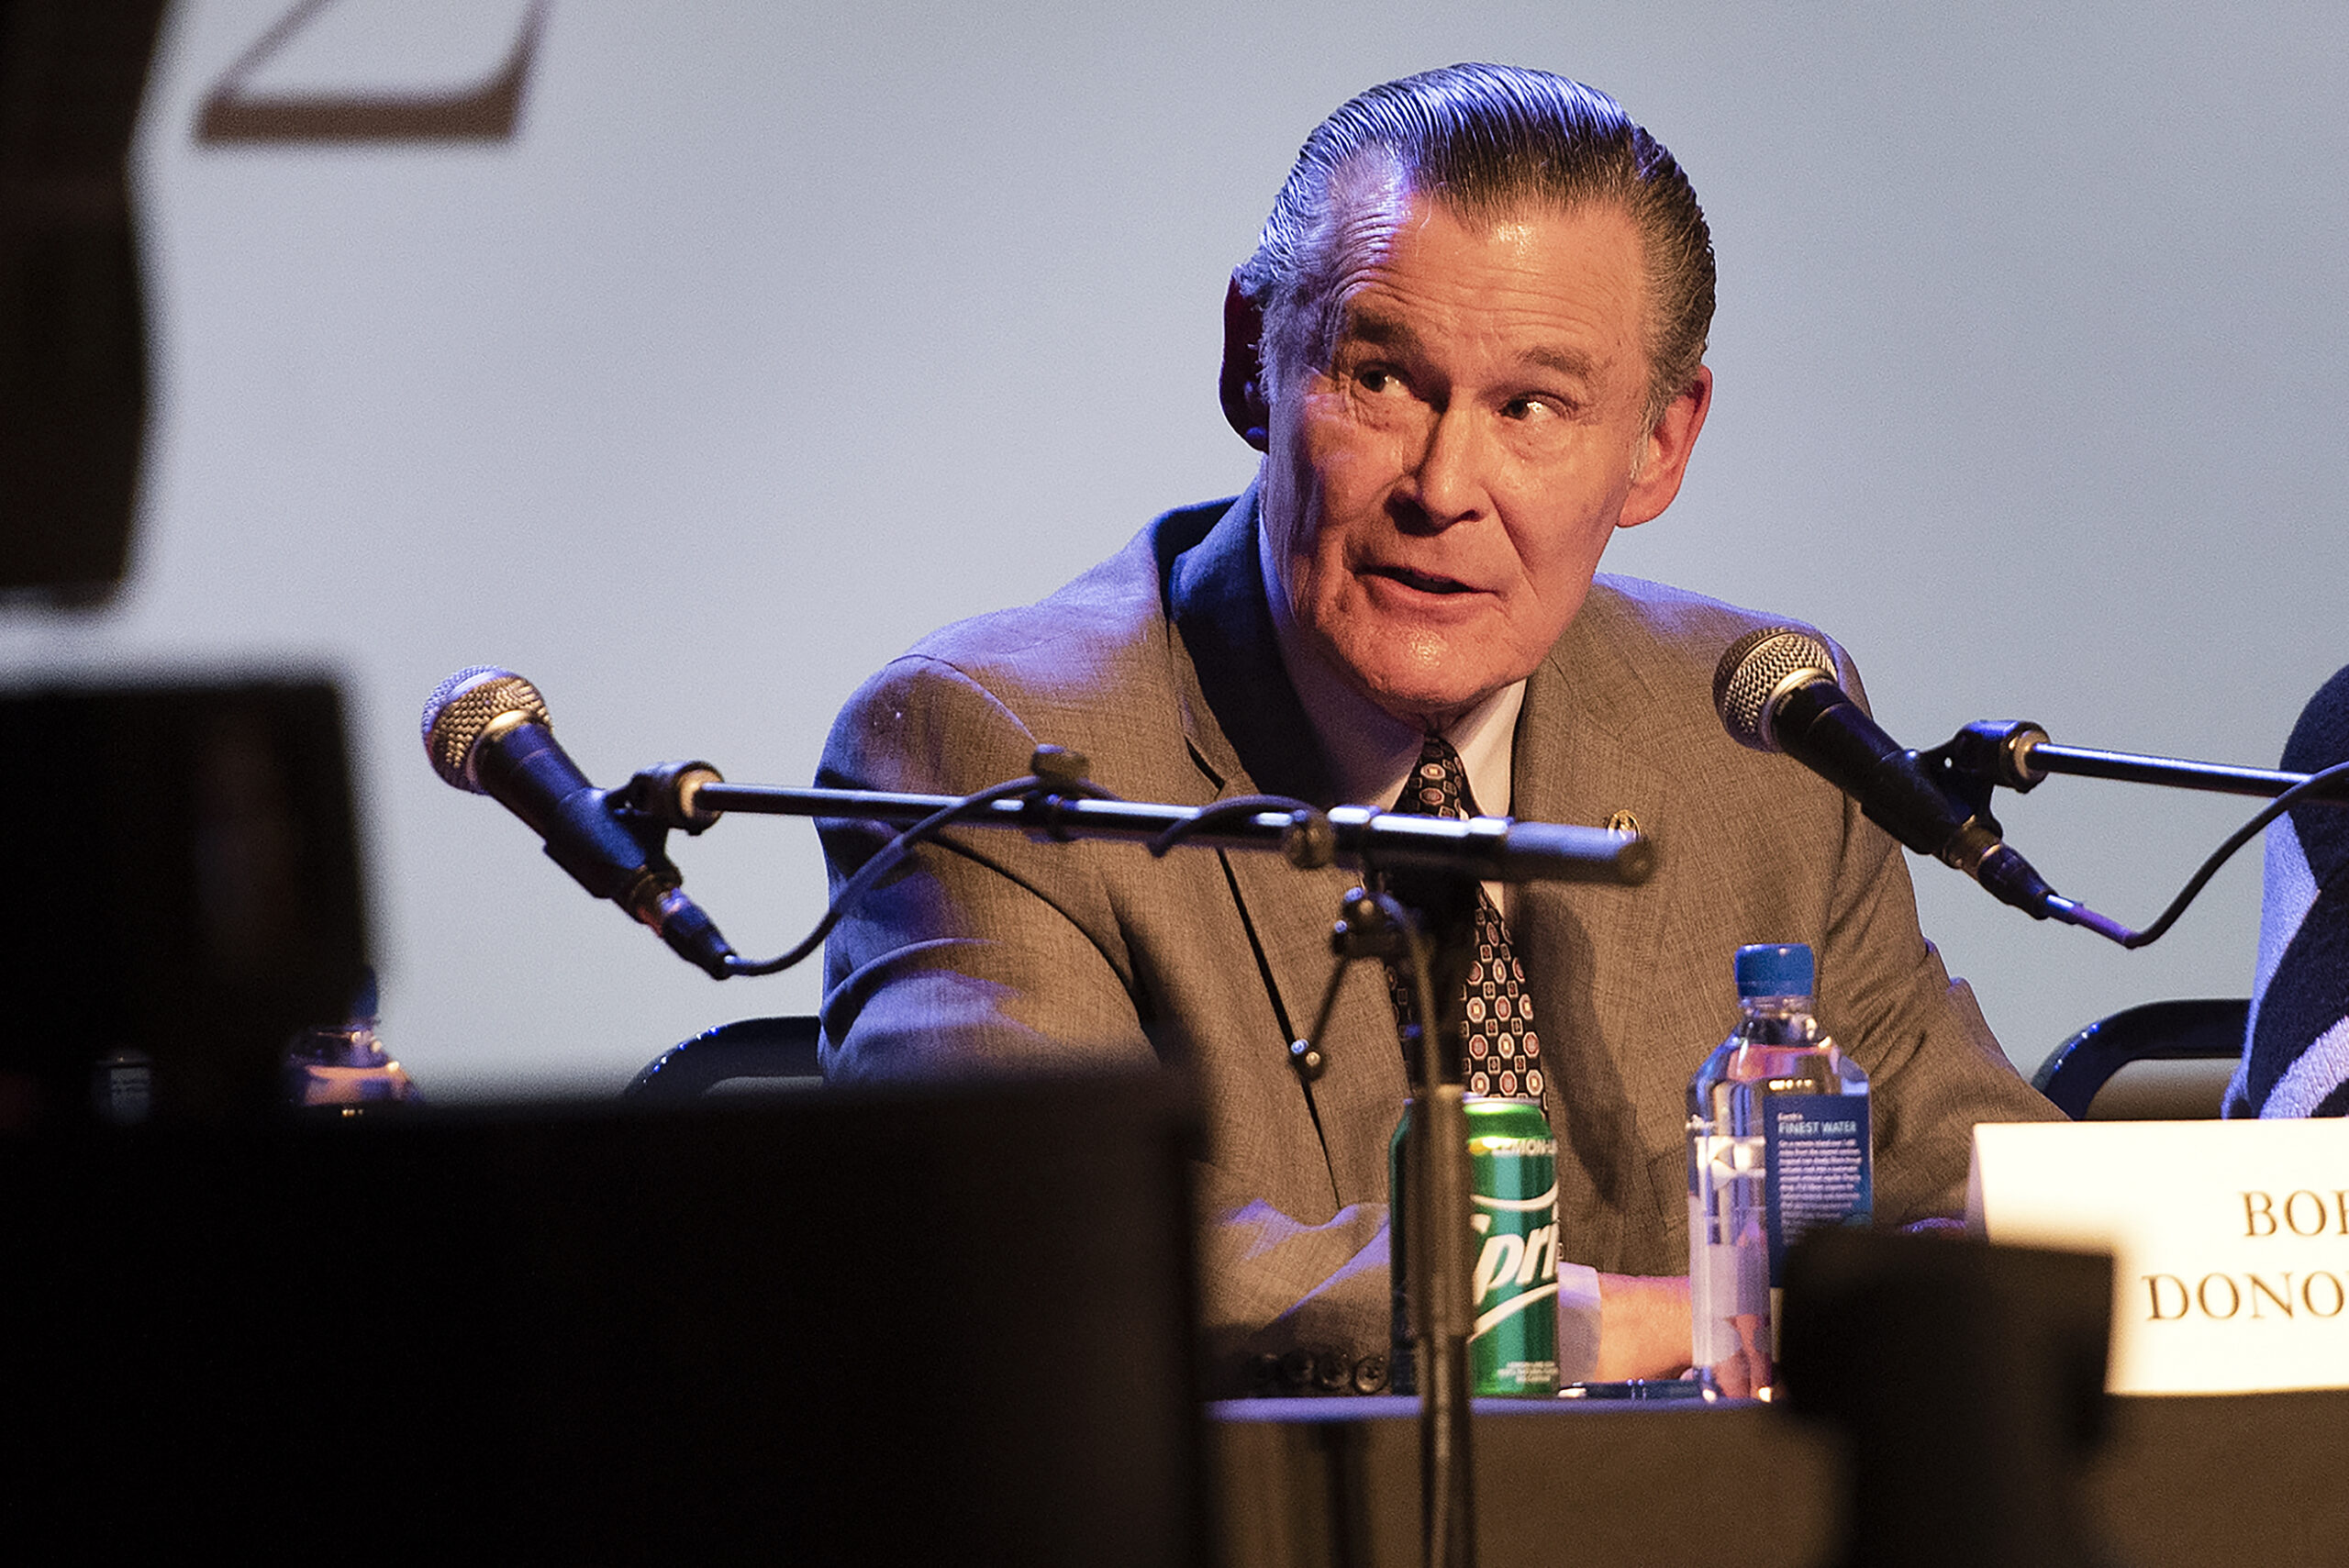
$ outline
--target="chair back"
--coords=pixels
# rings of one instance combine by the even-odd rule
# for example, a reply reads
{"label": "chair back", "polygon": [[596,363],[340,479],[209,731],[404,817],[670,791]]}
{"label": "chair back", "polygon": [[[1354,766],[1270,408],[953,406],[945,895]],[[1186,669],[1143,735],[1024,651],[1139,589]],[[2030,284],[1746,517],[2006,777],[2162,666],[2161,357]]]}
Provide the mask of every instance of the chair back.
{"label": "chair back", "polygon": [[[2087,1026],[2058,1047],[2035,1073],[2032,1084],[2074,1120],[2088,1119],[2090,1106],[2108,1082],[2121,1067],[2139,1062],[2231,1063],[2242,1055],[2249,1006],[2246,998],[2195,998],[2153,1002],[2128,1008]],[[2117,1107],[2099,1111],[2099,1118],[2211,1119],[2219,1117],[2226,1073],[2214,1066],[2181,1079],[2172,1091],[2132,1115]]]}
{"label": "chair back", "polygon": [[766,1080],[774,1089],[812,1088],[820,1084],[821,1073],[818,1059],[818,1020],[811,1015],[749,1018],[716,1027],[669,1049],[641,1070],[622,1093],[666,1104],[698,1098],[722,1084],[737,1080]]}

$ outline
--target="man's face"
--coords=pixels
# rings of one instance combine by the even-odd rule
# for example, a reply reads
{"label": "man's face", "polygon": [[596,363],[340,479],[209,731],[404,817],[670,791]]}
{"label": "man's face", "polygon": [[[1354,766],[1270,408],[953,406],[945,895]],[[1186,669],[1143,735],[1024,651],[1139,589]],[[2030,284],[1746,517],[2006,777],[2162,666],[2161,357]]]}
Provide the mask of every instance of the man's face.
{"label": "man's face", "polygon": [[1671,502],[1704,412],[1709,377],[1677,399],[1651,431],[1641,242],[1629,217],[1611,206],[1467,221],[1426,196],[1364,196],[1350,215],[1335,295],[1343,315],[1326,369],[1303,368],[1273,398],[1263,512],[1292,612],[1320,654],[1377,705],[1405,720],[1440,725],[1532,671],[1581,606],[1611,530],[1648,520]]}

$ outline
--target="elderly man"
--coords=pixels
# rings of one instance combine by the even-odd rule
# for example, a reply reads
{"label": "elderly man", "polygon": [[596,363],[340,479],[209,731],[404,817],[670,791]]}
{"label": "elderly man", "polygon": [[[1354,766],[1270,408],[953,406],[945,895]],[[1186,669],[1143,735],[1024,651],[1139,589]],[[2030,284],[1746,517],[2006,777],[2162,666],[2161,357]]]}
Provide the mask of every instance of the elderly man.
{"label": "elderly man", "polygon": [[[1955,1211],[1974,1121],[2048,1116],[1920,935],[1899,851],[1835,793],[1789,762],[1731,745],[1710,709],[1709,678],[1721,649],[1762,618],[1655,584],[1593,576],[1612,531],[1653,519],[1673,501],[1709,409],[1712,250],[1694,194],[1672,157],[1604,95],[1553,75],[1464,65],[1375,88],[1337,111],[1308,141],[1226,303],[1225,415],[1265,459],[1245,495],[1160,517],[1124,550],[1041,604],[950,627],[886,668],[852,699],[829,738],[826,782],[957,794],[1022,773],[1040,741],[1075,748],[1116,793],[1191,805],[1255,792],[1388,805],[1408,789],[1436,808],[1573,823],[1635,825],[1658,842],[1663,869],[1646,887],[1526,885],[1491,910],[1517,1005],[1471,1043],[1470,1086],[1539,1101],[1559,1139],[1561,1247],[1596,1306],[1598,1352],[1568,1375],[1664,1373],[1688,1358],[1683,1129],[1687,1079],[1736,1018],[1730,957],[1742,941],[1807,941],[1817,951],[1821,1016],[1875,1082],[1878,1218],[1898,1223]],[[1214,1382],[1229,1390],[1268,1354],[1308,1350],[1323,1385],[1376,1386],[1386,1332],[1386,1145],[1407,1091],[1394,1003],[1375,964],[1348,974],[1323,1040],[1328,1071],[1308,1083],[1288,1062],[1331,973],[1326,933],[1348,879],[1254,854],[1050,845],[978,833],[922,851],[848,915],[827,952],[826,1073],[836,1080],[1165,1064],[1192,1080],[1206,1115],[1204,1307]],[[876,831],[835,824],[826,839],[836,878],[852,873],[882,841]]]}

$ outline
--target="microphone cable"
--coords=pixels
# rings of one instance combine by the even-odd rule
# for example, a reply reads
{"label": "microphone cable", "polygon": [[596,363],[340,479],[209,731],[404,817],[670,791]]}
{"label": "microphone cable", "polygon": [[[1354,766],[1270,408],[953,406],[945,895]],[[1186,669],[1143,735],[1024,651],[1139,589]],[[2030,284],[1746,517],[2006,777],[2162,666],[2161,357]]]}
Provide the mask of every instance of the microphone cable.
{"label": "microphone cable", "polygon": [[2199,867],[2164,912],[2143,931],[2134,931],[2072,901],[2058,897],[2050,899],[2050,916],[2099,932],[2129,951],[2146,947],[2166,933],[2219,870],[2248,841],[2303,798],[2337,806],[2349,806],[2349,796],[2327,794],[2321,787],[2349,779],[2349,761],[2320,771],[2283,792],[2228,838]]}
{"label": "microphone cable", "polygon": [[816,952],[851,906],[916,849],[936,838],[941,830],[1004,799],[1038,792],[1111,801],[1120,797],[1083,777],[1084,759],[1053,748],[1039,748],[1036,762],[1044,762],[1055,756],[1070,759],[1075,765],[1068,772],[1030,773],[965,795],[899,832],[844,883],[811,931],[791,950],[771,960],[752,961],[730,955],[726,964],[728,976],[763,976],[790,969]]}

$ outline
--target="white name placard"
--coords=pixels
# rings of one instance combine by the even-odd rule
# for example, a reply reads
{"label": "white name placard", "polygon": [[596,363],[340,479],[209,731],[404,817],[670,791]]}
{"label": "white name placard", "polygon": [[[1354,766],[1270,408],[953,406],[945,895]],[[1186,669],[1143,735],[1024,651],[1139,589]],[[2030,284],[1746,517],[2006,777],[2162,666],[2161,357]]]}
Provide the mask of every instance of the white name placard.
{"label": "white name placard", "polygon": [[2349,1386],[2349,1119],[2260,1121],[2115,1122],[1978,1126],[1975,1131],[1968,1207],[1968,1229],[1995,1242],[2110,1251],[2114,1258],[2113,1340],[2108,1386],[2116,1393],[2217,1393]]}

